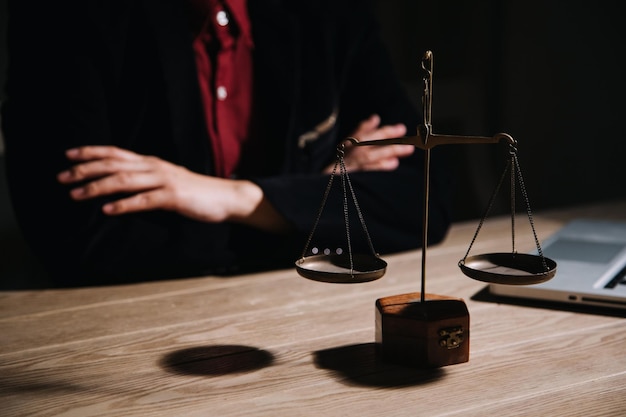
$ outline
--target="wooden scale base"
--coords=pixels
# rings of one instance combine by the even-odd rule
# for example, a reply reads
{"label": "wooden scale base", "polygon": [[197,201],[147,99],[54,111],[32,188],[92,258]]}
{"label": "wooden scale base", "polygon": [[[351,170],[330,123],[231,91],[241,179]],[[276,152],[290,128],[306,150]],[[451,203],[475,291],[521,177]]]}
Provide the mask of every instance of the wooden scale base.
{"label": "wooden scale base", "polygon": [[417,368],[433,368],[462,363],[469,361],[469,314],[466,304],[462,299],[432,294],[425,294],[425,302],[420,302],[421,293],[417,292],[386,297],[376,300],[375,337],[377,355],[384,361]]}

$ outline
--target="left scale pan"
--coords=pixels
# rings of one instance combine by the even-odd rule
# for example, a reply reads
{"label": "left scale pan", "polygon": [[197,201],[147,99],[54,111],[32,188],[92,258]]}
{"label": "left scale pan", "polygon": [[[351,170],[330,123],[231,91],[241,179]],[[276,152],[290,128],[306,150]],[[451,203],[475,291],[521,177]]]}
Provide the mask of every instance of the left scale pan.
{"label": "left scale pan", "polygon": [[[305,278],[317,281],[331,283],[362,283],[376,280],[382,277],[386,271],[387,263],[379,257],[378,253],[375,251],[361,211],[344,162],[344,143],[337,146],[337,159],[324,194],[315,222],[301,256],[295,263],[298,274]],[[306,255],[316,229],[321,217],[338,168],[343,197],[343,213],[345,224],[347,250],[340,253],[331,253]],[[348,215],[348,204],[349,196],[351,197],[368,244],[372,254],[354,253],[352,248]]]}
{"label": "left scale pan", "polygon": [[295,263],[298,274],[305,278],[317,281],[331,283],[362,283],[376,280],[382,277],[386,271],[387,263],[382,259],[374,255],[358,254],[334,254],[330,255],[314,255],[300,258]]}

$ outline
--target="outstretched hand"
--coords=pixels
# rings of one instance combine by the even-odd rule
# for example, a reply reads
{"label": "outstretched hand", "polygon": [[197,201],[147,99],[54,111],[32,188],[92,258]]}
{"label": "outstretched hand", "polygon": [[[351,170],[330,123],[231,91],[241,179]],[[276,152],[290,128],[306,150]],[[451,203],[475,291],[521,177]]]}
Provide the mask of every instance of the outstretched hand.
{"label": "outstretched hand", "polygon": [[[400,159],[411,155],[414,151],[414,146],[410,145],[397,144],[381,146],[371,146],[359,147],[347,142],[344,152],[344,163],[348,172],[361,171],[390,171],[396,169],[400,163]],[[358,127],[350,136],[357,138],[360,142],[379,139],[386,139],[400,137],[406,135],[406,127],[402,124],[380,126],[381,118],[375,114],[361,122]],[[326,167],[323,172],[328,175],[332,172],[334,164]]]}
{"label": "outstretched hand", "polygon": [[83,183],[70,190],[71,197],[76,200],[85,200],[104,196],[121,195],[119,199],[107,203],[101,208],[105,214],[112,215],[154,210],[169,210],[199,221],[215,223],[227,221],[239,222],[267,230],[280,230],[286,227],[284,221],[267,202],[260,187],[250,181],[219,178],[199,174],[156,157],[142,155],[113,146],[86,146],[68,150],[65,156],[76,164],[69,169],[58,174],[57,179],[64,184]]}

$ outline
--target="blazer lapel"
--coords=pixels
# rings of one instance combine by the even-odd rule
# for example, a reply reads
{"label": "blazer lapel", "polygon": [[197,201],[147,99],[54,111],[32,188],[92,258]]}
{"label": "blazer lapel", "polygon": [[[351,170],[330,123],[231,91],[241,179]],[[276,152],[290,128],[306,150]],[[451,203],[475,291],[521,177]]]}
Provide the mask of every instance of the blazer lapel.
{"label": "blazer lapel", "polygon": [[185,161],[185,165],[192,170],[206,173],[210,172],[210,150],[208,138],[203,120],[202,107],[197,80],[194,56],[189,32],[186,26],[188,22],[183,3],[179,0],[144,0],[144,4],[158,47],[170,108],[172,132],[176,147],[180,154],[180,161]]}
{"label": "blazer lapel", "polygon": [[[280,0],[262,2],[248,1],[249,12],[252,23],[253,38],[255,46],[255,83],[258,92],[257,97],[263,101],[257,107],[263,115],[269,140],[281,143],[279,150],[286,155],[291,155],[297,146],[294,129],[297,124],[298,105],[300,94],[300,66],[301,58],[299,28],[295,16],[281,6]],[[284,162],[283,169],[289,169],[288,165],[294,162],[288,156]]]}

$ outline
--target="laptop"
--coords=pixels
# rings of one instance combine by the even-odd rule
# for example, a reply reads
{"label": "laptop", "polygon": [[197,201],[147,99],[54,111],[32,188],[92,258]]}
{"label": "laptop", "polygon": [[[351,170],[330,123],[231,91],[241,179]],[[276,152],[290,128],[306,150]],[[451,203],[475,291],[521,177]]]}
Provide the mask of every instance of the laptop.
{"label": "laptop", "polygon": [[[550,280],[539,284],[523,286],[517,285],[489,284],[489,290],[493,295],[602,307],[616,308],[626,310],[626,222],[612,221],[596,219],[577,219],[568,223],[541,244],[543,254],[557,263],[556,275]],[[538,254],[536,249],[533,253]]]}

